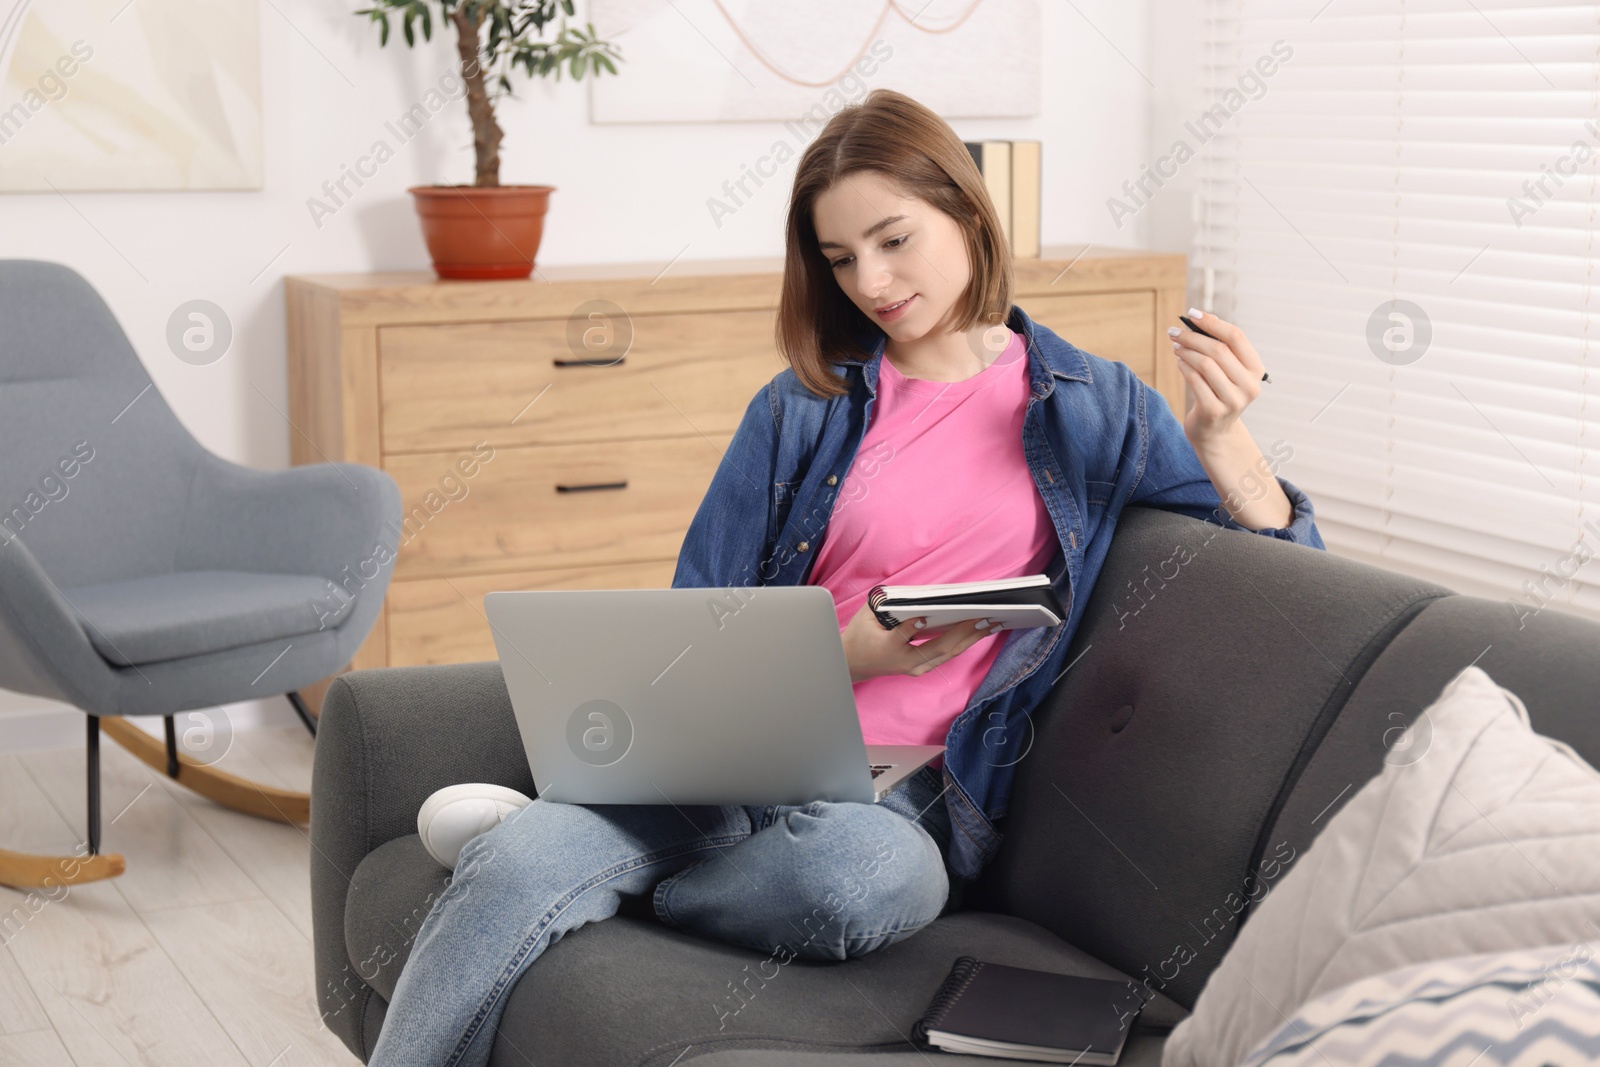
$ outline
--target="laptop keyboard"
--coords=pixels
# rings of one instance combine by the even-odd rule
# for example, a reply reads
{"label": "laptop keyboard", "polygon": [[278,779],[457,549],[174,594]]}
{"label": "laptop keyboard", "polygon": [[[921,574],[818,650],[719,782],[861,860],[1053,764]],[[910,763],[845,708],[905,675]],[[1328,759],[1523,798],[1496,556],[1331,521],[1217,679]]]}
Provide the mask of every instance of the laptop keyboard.
{"label": "laptop keyboard", "polygon": [[871,777],[875,779],[883,773],[895,765],[886,765],[870,764]]}

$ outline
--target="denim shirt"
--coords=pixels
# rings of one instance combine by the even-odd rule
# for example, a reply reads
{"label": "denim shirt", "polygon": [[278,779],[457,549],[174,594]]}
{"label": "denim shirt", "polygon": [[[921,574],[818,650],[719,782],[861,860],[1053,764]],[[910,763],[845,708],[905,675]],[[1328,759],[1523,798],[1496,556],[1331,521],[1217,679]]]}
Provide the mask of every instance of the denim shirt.
{"label": "denim shirt", "polygon": [[[1061,548],[1045,570],[1068,613],[1063,626],[1003,631],[1001,648],[968,705],[953,721],[946,736],[943,775],[952,831],[947,866],[956,878],[972,880],[998,850],[1015,767],[1031,738],[1030,716],[1068,665],[1064,659],[1125,506],[1141,505],[1171,510],[1236,530],[1247,530],[1230,516],[1164,395],[1142,382],[1126,364],[1087,354],[1012,306],[1006,325],[1025,340],[1031,389],[1021,432],[1025,458],[1057,531]],[[720,588],[806,584],[812,562],[826,535],[831,512],[870,420],[886,335],[873,326],[862,339],[872,356],[839,362],[832,369],[849,383],[849,394],[824,399],[808,391],[790,368],[779,372],[750,402],[684,538],[672,587]],[[1286,479],[1276,478],[1294,508],[1291,524],[1254,532],[1323,550],[1310,499]]]}

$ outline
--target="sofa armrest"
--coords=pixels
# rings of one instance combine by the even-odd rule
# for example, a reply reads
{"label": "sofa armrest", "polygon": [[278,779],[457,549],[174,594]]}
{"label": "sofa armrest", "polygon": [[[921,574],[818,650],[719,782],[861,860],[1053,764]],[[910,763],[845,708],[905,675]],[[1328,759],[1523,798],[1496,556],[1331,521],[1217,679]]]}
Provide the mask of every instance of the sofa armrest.
{"label": "sofa armrest", "polygon": [[323,1021],[352,1049],[361,1047],[362,1023],[373,993],[350,962],[345,940],[345,903],[356,867],[371,852],[388,841],[416,832],[416,816],[424,800],[437,789],[460,782],[491,782],[536,795],[498,661],[465,664],[361,670],[341,675],[331,684],[323,703],[314,758],[311,797],[310,866],[316,982]]}

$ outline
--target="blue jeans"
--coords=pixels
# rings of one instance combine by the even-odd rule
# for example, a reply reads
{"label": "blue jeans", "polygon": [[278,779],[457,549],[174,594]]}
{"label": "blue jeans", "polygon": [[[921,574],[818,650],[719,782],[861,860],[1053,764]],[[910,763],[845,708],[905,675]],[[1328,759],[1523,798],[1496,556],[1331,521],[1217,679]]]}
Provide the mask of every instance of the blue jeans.
{"label": "blue jeans", "polygon": [[803,805],[576,805],[535,800],[463,848],[453,879],[420,926],[368,1065],[372,1067],[484,1067],[506,999],[521,974],[554,941],[573,928],[617,914],[621,895],[651,894],[654,913],[664,924],[766,954],[824,960],[858,956],[904,939],[939,916],[951,888],[945,862],[951,831],[940,773],[926,766],[877,804],[819,801]]}

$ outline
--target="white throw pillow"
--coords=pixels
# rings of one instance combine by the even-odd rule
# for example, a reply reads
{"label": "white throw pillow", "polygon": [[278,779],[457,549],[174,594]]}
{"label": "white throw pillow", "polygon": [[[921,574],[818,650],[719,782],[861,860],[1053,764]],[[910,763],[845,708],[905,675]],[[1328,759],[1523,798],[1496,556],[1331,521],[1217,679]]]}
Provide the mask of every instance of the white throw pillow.
{"label": "white throw pillow", "polygon": [[1388,764],[1336,814],[1312,845],[1258,904],[1201,992],[1192,1014],[1173,1029],[1164,1048],[1162,1067],[1235,1067],[1308,1001],[1353,982],[1413,964],[1459,956],[1591,940],[1600,929],[1600,775],[1565,743],[1533,733],[1523,701],[1500,687],[1480,668],[1471,665],[1456,675],[1396,746],[1428,746],[1415,762]]}
{"label": "white throw pillow", "polygon": [[1600,939],[1582,943],[1431,961],[1357,981],[1310,1001],[1251,1054],[1241,1067],[1378,1067],[1399,1062],[1418,1064],[1464,1063],[1478,1058],[1482,1064],[1589,1065],[1600,1063]]}

